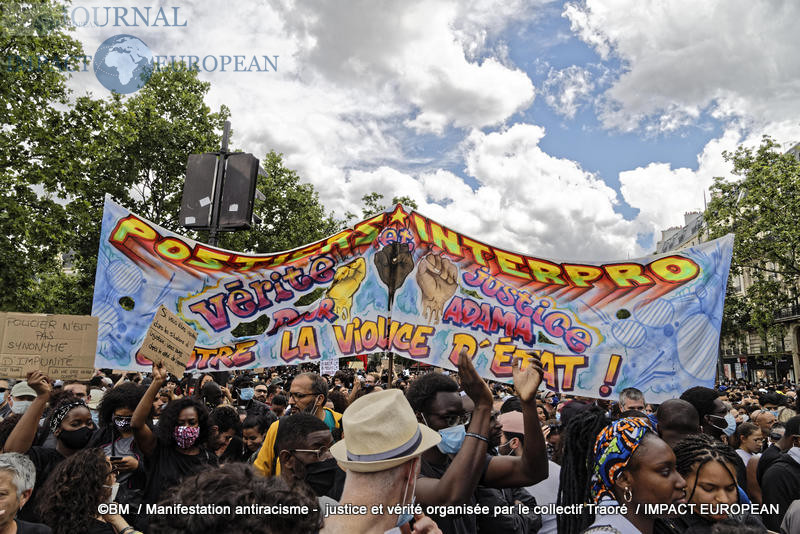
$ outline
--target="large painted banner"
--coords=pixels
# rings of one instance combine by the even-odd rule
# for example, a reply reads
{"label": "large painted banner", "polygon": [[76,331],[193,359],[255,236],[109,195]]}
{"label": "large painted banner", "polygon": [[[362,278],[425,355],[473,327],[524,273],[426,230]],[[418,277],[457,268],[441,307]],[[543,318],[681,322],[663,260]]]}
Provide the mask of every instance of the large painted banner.
{"label": "large painted banner", "polygon": [[[653,402],[676,396],[691,385],[713,385],[725,288],[732,254],[733,235],[665,255],[609,263],[567,262],[506,251],[460,234],[400,205],[323,240],[290,251],[267,254],[248,254],[214,248],[165,230],[106,198],[92,314],[100,319],[96,367],[148,370],[150,363],[137,354],[157,308],[163,304],[198,331],[197,343],[187,367],[188,371],[232,370],[313,362],[388,350],[415,361],[455,370],[461,348],[467,348],[479,373],[488,379],[510,382],[513,357],[525,351],[538,351],[546,370],[544,385],[552,390],[593,397],[607,397],[624,387],[637,387]],[[264,315],[270,320],[266,330],[254,337],[237,337],[231,331]],[[298,299],[313,292],[319,297],[308,306],[297,305]]]}

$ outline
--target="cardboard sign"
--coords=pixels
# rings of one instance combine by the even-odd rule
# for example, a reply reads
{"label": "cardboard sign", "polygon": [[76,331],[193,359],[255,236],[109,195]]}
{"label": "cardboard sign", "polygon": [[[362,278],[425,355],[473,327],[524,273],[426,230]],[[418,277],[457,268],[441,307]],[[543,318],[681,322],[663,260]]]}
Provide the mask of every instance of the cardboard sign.
{"label": "cardboard sign", "polygon": [[363,370],[364,366],[363,362],[359,361],[350,361],[352,362],[348,362],[348,366],[350,369]]}
{"label": "cardboard sign", "polygon": [[98,333],[98,318],[90,316],[14,313],[0,313],[0,366],[3,376],[10,378],[26,378],[28,371],[39,370],[51,379],[72,380],[90,380],[94,374],[94,363]]}
{"label": "cardboard sign", "polygon": [[334,375],[339,369],[339,359],[334,359],[332,360],[324,360],[320,362],[320,375]]}
{"label": "cardboard sign", "polygon": [[193,329],[172,312],[162,305],[157,311],[148,331],[140,350],[139,355],[155,363],[163,363],[167,371],[178,377],[182,376],[194,348],[197,334]]}

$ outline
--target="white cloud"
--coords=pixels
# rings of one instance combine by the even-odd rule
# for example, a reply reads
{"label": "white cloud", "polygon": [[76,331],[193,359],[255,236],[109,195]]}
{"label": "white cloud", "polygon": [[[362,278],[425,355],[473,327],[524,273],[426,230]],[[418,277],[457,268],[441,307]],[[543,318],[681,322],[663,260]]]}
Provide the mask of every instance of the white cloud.
{"label": "white cloud", "polygon": [[300,2],[283,10],[287,31],[302,43],[297,56],[303,76],[308,80],[324,78],[342,86],[361,89],[365,92],[384,91],[407,111],[416,114],[405,123],[419,132],[440,134],[449,125],[467,128],[500,124],[514,113],[527,107],[533,101],[534,91],[530,78],[521,70],[504,65],[492,56],[479,61],[468,58],[482,51],[487,33],[502,28],[509,15],[508,10],[500,10],[488,19],[489,26],[479,27],[477,15],[503,3],[478,2],[462,5],[452,0],[420,1],[414,2],[371,1],[351,2]]}
{"label": "white cloud", "polygon": [[620,192],[628,204],[641,210],[634,223],[642,232],[653,232],[658,236],[660,231],[670,227],[683,225],[685,212],[704,210],[704,200],[710,200],[709,189],[715,177],[734,178],[731,174],[731,164],[725,161],[723,151],[733,153],[739,145],[754,147],[760,145],[762,133],[769,133],[780,143],[800,138],[800,125],[785,122],[770,124],[766,129],[747,133],[740,127],[730,127],[719,137],[708,142],[697,158],[698,165],[696,170],[685,168],[672,168],[668,163],[655,163],[620,173]]}
{"label": "white cloud", "polygon": [[672,131],[691,122],[705,109],[720,118],[748,118],[762,125],[800,113],[800,60],[795,47],[800,4],[795,2],[753,2],[745,0],[666,0],[659,2],[643,2],[639,0],[587,1],[566,4],[563,15],[570,20],[572,29],[581,39],[595,48],[602,58],[617,57],[623,63],[622,73],[605,93],[605,104],[601,109],[601,118],[607,127],[631,130],[645,122],[654,131]]}
{"label": "white cloud", "polygon": [[568,118],[573,118],[582,102],[588,99],[595,86],[592,80],[592,74],[588,69],[575,65],[559,70],[551,69],[543,86],[546,103],[560,114]]}

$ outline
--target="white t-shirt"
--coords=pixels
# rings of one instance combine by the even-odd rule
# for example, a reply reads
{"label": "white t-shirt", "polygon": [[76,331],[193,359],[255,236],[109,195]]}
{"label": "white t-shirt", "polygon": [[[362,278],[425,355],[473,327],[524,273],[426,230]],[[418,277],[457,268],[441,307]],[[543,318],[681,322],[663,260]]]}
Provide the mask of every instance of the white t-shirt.
{"label": "white t-shirt", "polygon": [[[546,505],[555,503],[558,495],[560,474],[560,466],[552,461],[548,460],[549,472],[548,478],[534,485],[525,488],[536,500],[537,505]],[[557,534],[557,530],[556,515],[548,514],[542,514],[542,526],[537,534]]]}

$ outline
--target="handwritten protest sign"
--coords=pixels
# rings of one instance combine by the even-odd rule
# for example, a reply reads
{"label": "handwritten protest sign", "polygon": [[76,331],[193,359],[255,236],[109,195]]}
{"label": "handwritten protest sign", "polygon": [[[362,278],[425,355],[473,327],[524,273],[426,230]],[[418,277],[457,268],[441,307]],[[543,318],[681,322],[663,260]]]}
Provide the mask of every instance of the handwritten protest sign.
{"label": "handwritten protest sign", "polygon": [[[625,387],[636,387],[655,403],[671,398],[694,385],[713,386],[725,290],[733,247],[732,235],[670,253],[608,262],[561,260],[505,250],[460,233],[400,204],[327,238],[289,251],[257,254],[218,249],[168,231],[106,198],[92,312],[100,321],[96,366],[146,370],[150,363],[137,354],[154,312],[163,304],[199,333],[186,369],[202,372],[302,364],[388,351],[413,361],[455,371],[460,351],[465,348],[481,377],[511,383],[513,358],[532,352],[540,356],[544,370],[543,387],[560,393],[609,398]],[[267,326],[263,332],[240,337],[237,327],[263,317]],[[132,309],[119,305],[125,296],[135,303]]]}
{"label": "handwritten protest sign", "polygon": [[162,305],[158,308],[138,355],[156,363],[163,363],[167,371],[176,376],[182,376],[195,345],[197,333],[177,316]]}
{"label": "handwritten protest sign", "polygon": [[0,368],[3,376],[11,378],[25,378],[29,371],[40,370],[51,379],[74,380],[89,380],[94,374],[94,366],[98,329],[98,318],[90,316],[11,313],[0,313]]}
{"label": "handwritten protest sign", "polygon": [[320,362],[320,374],[323,375],[327,374],[332,376],[334,374],[339,370],[339,359],[334,359],[332,360],[324,360]]}

